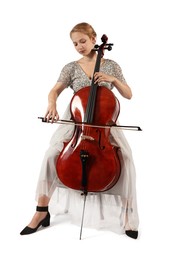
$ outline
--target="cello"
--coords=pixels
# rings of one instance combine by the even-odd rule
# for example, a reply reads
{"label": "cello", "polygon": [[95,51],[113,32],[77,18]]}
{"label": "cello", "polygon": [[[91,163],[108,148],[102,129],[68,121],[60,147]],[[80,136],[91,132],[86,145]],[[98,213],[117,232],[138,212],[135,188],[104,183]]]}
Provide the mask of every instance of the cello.
{"label": "cello", "polygon": [[[70,102],[70,108],[73,121],[77,123],[84,122],[82,125],[75,126],[74,134],[69,142],[65,143],[63,149],[58,157],[56,165],[57,173],[58,177],[64,185],[72,189],[79,190],[85,194],[88,192],[103,192],[113,187],[119,179],[121,170],[120,160],[118,154],[118,148],[111,145],[109,139],[110,129],[91,127],[91,125],[109,125],[117,120],[119,114],[120,108],[119,102],[111,91],[106,87],[95,84],[93,78],[91,86],[84,87],[75,93]],[[99,46],[95,45],[95,50],[98,50],[97,60],[95,66],[94,73],[99,71],[101,59],[105,48],[111,51],[111,44],[107,44],[107,36],[103,35],[101,39],[103,43]]]}

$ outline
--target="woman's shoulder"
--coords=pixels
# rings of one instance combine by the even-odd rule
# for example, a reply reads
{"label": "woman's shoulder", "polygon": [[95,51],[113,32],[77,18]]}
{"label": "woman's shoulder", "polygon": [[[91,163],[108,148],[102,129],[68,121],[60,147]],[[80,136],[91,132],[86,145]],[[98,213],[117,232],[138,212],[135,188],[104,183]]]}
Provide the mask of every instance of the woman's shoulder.
{"label": "woman's shoulder", "polygon": [[70,62],[66,64],[65,64],[63,68],[67,68],[68,69],[69,68],[70,69],[75,67],[76,65],[76,61],[72,61]]}
{"label": "woman's shoulder", "polygon": [[105,59],[105,63],[108,64],[116,66],[119,66],[119,64],[115,61],[111,59]]}
{"label": "woman's shoulder", "polygon": [[75,61],[71,61],[73,62],[70,62],[66,64],[62,67],[61,74],[68,74],[69,75],[73,73],[73,71],[75,71],[76,62]]}
{"label": "woman's shoulder", "polygon": [[118,71],[122,70],[121,69],[120,65],[115,61],[111,59],[105,59],[104,65],[107,70]]}

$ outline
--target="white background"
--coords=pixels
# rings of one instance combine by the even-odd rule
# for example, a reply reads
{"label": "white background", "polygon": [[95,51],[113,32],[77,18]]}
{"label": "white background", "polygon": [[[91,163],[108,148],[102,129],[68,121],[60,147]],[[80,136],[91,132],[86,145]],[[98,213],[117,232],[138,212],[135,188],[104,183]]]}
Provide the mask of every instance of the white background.
{"label": "white background", "polygon": [[[175,50],[174,27],[175,21],[173,0],[110,0],[106,1],[54,0],[1,0],[0,5],[0,100],[1,122],[0,148],[1,152],[1,180],[0,197],[1,201],[0,226],[1,247],[0,251],[1,259],[61,259],[60,253],[64,255],[63,259],[73,258],[78,259],[150,259],[174,259],[175,255],[173,245],[175,229],[174,198],[174,125],[174,89],[175,83],[174,76]],[[136,241],[124,236],[93,230],[83,230],[83,240],[79,242],[79,227],[72,226],[64,221],[54,224],[45,231],[38,232],[30,236],[20,236],[19,232],[29,221],[35,210],[34,195],[42,158],[57,125],[43,124],[36,117],[44,115],[47,107],[47,96],[50,89],[55,83],[64,64],[79,58],[69,38],[69,32],[75,24],[84,21],[90,23],[95,29],[98,35],[97,42],[101,42],[100,37],[105,33],[114,45],[112,52],[105,52],[105,57],[115,59],[122,68],[125,77],[133,92],[133,100],[126,100],[118,95],[121,105],[120,123],[128,125],[138,125],[143,128],[143,132],[125,132],[132,149],[137,171],[137,181],[138,203],[140,219],[140,237]],[[66,90],[59,98],[58,108],[61,115],[66,105],[72,94],[71,90]]]}

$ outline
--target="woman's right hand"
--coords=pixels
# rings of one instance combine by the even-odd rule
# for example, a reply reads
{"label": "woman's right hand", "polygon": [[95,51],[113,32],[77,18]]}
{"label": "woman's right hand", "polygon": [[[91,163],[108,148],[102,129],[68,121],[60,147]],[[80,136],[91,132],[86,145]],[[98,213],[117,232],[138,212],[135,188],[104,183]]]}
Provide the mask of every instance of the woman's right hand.
{"label": "woman's right hand", "polygon": [[59,120],[59,116],[56,108],[56,103],[52,103],[52,102],[48,104],[48,107],[44,118],[46,122],[47,120],[47,122],[49,121],[53,123],[54,121],[58,121]]}

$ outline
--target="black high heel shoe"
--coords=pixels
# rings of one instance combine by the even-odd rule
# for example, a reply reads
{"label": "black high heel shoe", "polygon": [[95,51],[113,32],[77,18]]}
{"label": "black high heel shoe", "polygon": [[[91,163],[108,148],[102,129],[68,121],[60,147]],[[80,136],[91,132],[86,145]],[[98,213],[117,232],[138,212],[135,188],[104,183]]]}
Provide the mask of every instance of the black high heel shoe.
{"label": "black high heel shoe", "polygon": [[50,225],[50,213],[48,211],[48,205],[47,207],[43,207],[37,206],[36,209],[36,211],[41,212],[47,212],[47,214],[45,218],[39,222],[39,223],[35,228],[31,228],[27,226],[20,232],[20,235],[26,235],[31,234],[37,231],[37,229],[41,226],[46,227]]}
{"label": "black high heel shoe", "polygon": [[126,230],[125,233],[126,235],[134,239],[137,239],[138,235],[138,231],[128,230]]}

